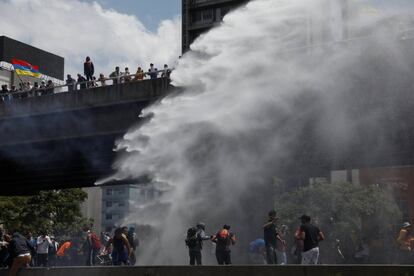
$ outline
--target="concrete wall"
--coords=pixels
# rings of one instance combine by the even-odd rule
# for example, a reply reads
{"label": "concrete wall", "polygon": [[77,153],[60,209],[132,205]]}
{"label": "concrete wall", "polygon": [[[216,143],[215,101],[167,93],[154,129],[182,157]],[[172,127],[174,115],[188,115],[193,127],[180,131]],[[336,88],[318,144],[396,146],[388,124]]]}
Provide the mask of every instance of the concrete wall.
{"label": "concrete wall", "polygon": [[[231,266],[227,267],[211,266],[196,267],[184,266],[179,266],[169,267],[165,266],[163,267],[95,267],[91,268],[87,267],[77,268],[58,268],[40,269],[42,268],[27,269],[19,273],[18,276],[74,276],[134,276],[208,276],[212,275],[217,276],[253,276],[257,275],[264,276],[346,276],[375,276],[379,275],[384,276],[409,276],[414,275],[414,266]],[[6,276],[8,271],[0,269],[0,276]]]}

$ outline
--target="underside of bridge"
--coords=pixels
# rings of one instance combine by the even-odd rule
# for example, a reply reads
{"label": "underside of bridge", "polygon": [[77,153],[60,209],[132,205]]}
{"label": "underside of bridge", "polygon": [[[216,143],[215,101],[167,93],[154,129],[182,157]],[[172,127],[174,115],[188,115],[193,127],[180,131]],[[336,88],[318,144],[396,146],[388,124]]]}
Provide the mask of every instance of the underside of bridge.
{"label": "underside of bridge", "polygon": [[139,117],[142,109],[159,100],[175,89],[162,79],[154,81],[117,85],[35,98],[29,98],[2,103],[0,122],[0,170],[1,184],[0,195],[16,195],[33,194],[40,190],[93,186],[96,181],[113,173],[112,165],[116,157],[114,150],[116,140],[122,138],[129,128],[137,125],[145,119]]}

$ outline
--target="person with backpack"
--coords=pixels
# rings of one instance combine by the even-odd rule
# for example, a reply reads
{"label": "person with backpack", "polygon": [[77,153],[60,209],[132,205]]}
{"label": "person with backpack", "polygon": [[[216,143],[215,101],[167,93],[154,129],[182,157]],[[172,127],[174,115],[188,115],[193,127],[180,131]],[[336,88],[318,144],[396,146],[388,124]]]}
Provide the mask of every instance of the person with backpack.
{"label": "person with backpack", "polygon": [[228,225],[224,225],[221,230],[217,232],[217,234],[213,236],[211,240],[216,244],[216,255],[217,261],[219,265],[230,265],[231,263],[231,253],[230,246],[235,244],[236,240],[236,238],[235,234],[230,232],[230,226]]}
{"label": "person with backpack", "polygon": [[208,240],[211,238],[205,234],[205,224],[202,222],[198,222],[200,223],[197,223],[196,227],[192,227],[187,230],[187,236],[185,242],[189,250],[190,264],[191,265],[202,265],[202,256],[201,251],[203,246],[203,242],[204,240]]}
{"label": "person with backpack", "polygon": [[84,250],[86,257],[86,265],[89,266],[94,266],[96,263],[96,259],[98,254],[101,249],[101,242],[98,236],[93,232],[89,229],[85,231],[87,235],[85,244],[84,245]]}

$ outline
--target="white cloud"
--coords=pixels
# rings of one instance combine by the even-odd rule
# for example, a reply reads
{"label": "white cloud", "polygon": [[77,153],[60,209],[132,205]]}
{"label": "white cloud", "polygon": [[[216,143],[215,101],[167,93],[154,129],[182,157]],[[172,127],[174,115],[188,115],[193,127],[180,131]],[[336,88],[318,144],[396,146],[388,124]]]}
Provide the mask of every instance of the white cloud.
{"label": "white cloud", "polygon": [[147,67],[151,61],[161,68],[164,63],[173,64],[180,54],[181,50],[181,21],[178,17],[173,19],[160,22],[157,32],[153,33],[146,29],[139,19],[134,16],[123,14],[113,10],[109,10],[96,3],[88,3],[76,0],[0,0],[0,16],[2,20],[0,27],[0,35],[4,35],[56,54],[65,57],[65,73],[75,74],[79,72],[83,74],[83,63],[86,56],[90,56],[94,63],[96,73],[109,74],[118,64],[122,69],[127,65],[132,73],[139,66]]}

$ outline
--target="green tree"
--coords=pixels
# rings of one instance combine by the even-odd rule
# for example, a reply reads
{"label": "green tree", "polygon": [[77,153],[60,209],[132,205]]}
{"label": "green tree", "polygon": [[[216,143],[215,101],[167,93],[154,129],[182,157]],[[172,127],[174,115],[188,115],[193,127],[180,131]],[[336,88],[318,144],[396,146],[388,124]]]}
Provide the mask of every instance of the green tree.
{"label": "green tree", "polygon": [[19,231],[23,233],[30,231],[38,235],[40,231],[45,231],[59,237],[64,237],[76,235],[86,226],[90,225],[92,222],[82,217],[81,210],[81,205],[87,197],[86,193],[80,189],[69,189],[65,190],[41,191],[37,195],[22,197],[0,197],[0,207],[2,211],[0,214],[0,222],[8,231]]}
{"label": "green tree", "polygon": [[[320,183],[299,188],[293,191],[278,194],[276,201],[276,208],[283,224],[287,224],[291,229],[296,230],[299,225],[299,221],[298,217],[303,214],[307,214],[311,216],[314,223],[318,225],[328,238],[324,246],[333,247],[332,243],[337,239],[342,242],[342,247],[348,260],[352,259],[353,254],[361,239],[369,239],[372,245],[375,241],[379,241],[384,246],[389,246],[393,245],[393,239],[395,235],[396,228],[401,222],[402,215],[396,203],[391,189],[377,185],[368,186],[362,185],[356,185],[348,183]],[[279,182],[276,186],[281,187]]]}

